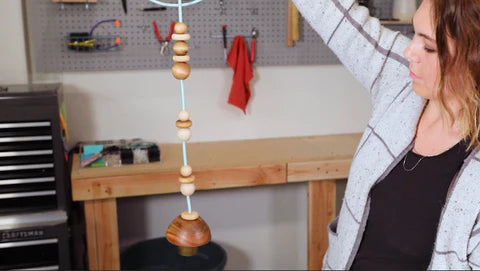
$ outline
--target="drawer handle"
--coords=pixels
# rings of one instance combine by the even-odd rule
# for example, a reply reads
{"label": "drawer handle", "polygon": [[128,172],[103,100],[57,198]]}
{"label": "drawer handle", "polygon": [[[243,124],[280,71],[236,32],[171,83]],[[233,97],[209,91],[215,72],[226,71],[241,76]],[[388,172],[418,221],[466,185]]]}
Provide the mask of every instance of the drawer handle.
{"label": "drawer handle", "polygon": [[0,157],[6,157],[25,156],[44,155],[46,155],[53,154],[53,150],[34,150],[32,151],[20,151],[4,152],[0,152]]}
{"label": "drawer handle", "polygon": [[53,244],[58,243],[58,239],[56,238],[51,238],[53,239],[34,240],[30,241],[10,242],[4,243],[0,243],[0,249],[18,247],[32,246],[36,245]]}
{"label": "drawer handle", "polygon": [[7,199],[16,198],[29,197],[42,196],[55,195],[57,191],[53,190],[49,190],[47,191],[29,192],[11,193],[0,194],[0,199]]}
{"label": "drawer handle", "polygon": [[34,169],[53,168],[55,164],[51,163],[46,163],[48,164],[38,164],[20,165],[2,166],[0,166],[0,171],[6,171],[19,170]]}
{"label": "drawer handle", "polygon": [[51,266],[47,266],[31,267],[23,269],[14,269],[17,270],[59,270],[59,266],[57,265],[53,265]]}
{"label": "drawer handle", "polygon": [[0,143],[20,142],[27,141],[42,141],[51,140],[52,138],[52,136],[26,136],[24,137],[0,137]]}
{"label": "drawer handle", "polygon": [[25,184],[30,183],[38,183],[51,182],[55,181],[55,178],[53,177],[46,177],[42,178],[34,178],[16,179],[12,179],[0,180],[0,186],[3,185]]}
{"label": "drawer handle", "polygon": [[38,127],[46,127],[50,126],[50,122],[27,122],[23,123],[0,123],[0,129],[19,128]]}

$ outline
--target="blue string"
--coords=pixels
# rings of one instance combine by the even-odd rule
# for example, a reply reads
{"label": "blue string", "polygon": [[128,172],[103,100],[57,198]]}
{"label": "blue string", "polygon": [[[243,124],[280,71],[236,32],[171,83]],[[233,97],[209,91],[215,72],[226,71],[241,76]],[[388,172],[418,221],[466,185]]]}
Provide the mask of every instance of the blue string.
{"label": "blue string", "polygon": [[[154,3],[160,5],[168,7],[179,7],[179,5],[178,4],[166,3],[161,1],[155,0],[149,0],[149,1]],[[194,0],[194,1],[187,3],[183,3],[182,2],[181,7],[184,7],[196,4],[204,0]]]}
{"label": "blue string", "polygon": [[186,109],[185,98],[184,82],[184,80],[180,80],[181,92],[182,108],[182,110],[185,110]]}
{"label": "blue string", "polygon": [[182,9],[182,0],[178,0],[178,18],[179,22],[183,22]]}
{"label": "blue string", "polygon": [[190,196],[186,196],[187,203],[188,209],[188,213],[191,213],[192,211],[190,199]]}
{"label": "blue string", "polygon": [[[174,4],[166,3],[156,0],[149,0],[149,1],[159,5],[170,7],[177,7],[178,9],[178,20],[179,22],[183,22],[182,6],[183,7],[193,5],[202,1],[203,0],[195,0],[191,2],[187,3],[182,3],[182,0],[178,0],[178,4]],[[185,99],[184,80],[180,80],[181,92],[182,110],[185,110],[186,106],[185,103]],[[183,162],[185,166],[188,165],[186,146],[186,141],[182,141]],[[187,203],[188,209],[188,213],[191,213],[192,211],[191,205],[190,196],[186,196]]]}
{"label": "blue string", "polygon": [[188,165],[187,157],[186,146],[186,141],[183,141],[182,144],[183,158],[185,167],[187,165]]}

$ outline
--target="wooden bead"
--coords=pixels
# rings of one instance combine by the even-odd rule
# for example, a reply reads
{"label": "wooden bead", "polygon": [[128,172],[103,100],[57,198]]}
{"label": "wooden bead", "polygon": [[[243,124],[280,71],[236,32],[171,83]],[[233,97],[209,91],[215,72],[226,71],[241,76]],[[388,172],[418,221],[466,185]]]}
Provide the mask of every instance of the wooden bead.
{"label": "wooden bead", "polygon": [[178,115],[179,120],[184,121],[186,121],[190,119],[190,112],[185,110],[181,110]]}
{"label": "wooden bead", "polygon": [[185,177],[189,177],[192,173],[192,169],[189,165],[185,165],[183,166],[182,166],[180,170],[180,174]]}
{"label": "wooden bead", "polygon": [[180,189],[181,193],[185,196],[190,196],[194,194],[195,190],[195,184],[193,183],[189,183],[187,184],[182,184],[180,185]]}
{"label": "wooden bead", "polygon": [[179,128],[190,128],[192,125],[192,121],[190,120],[185,121],[177,120],[176,123],[176,127]]}
{"label": "wooden bead", "polygon": [[173,61],[178,62],[188,62],[190,60],[190,56],[186,55],[175,55],[172,57]]}
{"label": "wooden bead", "polygon": [[174,53],[178,56],[183,56],[187,54],[189,49],[189,45],[186,42],[182,41],[178,41],[174,43],[173,48]]}
{"label": "wooden bead", "polygon": [[193,175],[191,175],[187,177],[179,177],[179,182],[183,184],[186,183],[193,183],[195,180],[195,176]]}
{"label": "wooden bead", "polygon": [[195,220],[199,218],[199,216],[198,212],[194,211],[193,210],[190,214],[188,211],[184,211],[181,213],[181,217],[182,219],[190,221]]}
{"label": "wooden bead", "polygon": [[174,29],[175,33],[180,34],[185,34],[187,31],[187,25],[185,23],[181,22],[177,22],[174,27]]}
{"label": "wooden bead", "polygon": [[187,79],[190,73],[190,66],[186,63],[182,62],[178,62],[174,64],[172,68],[172,73],[175,78],[179,80],[183,80]]}
{"label": "wooden bead", "polygon": [[182,129],[178,129],[177,134],[178,138],[183,141],[187,141],[191,138],[192,134],[191,130],[188,128],[180,128]]}
{"label": "wooden bead", "polygon": [[[167,230],[166,235],[167,240],[171,243],[179,247],[198,247],[207,244],[211,239],[211,232],[207,223],[199,216],[193,220],[188,220],[184,218],[181,214],[173,220],[170,224]],[[191,219],[190,213],[186,212],[181,213],[186,213],[185,217]]]}
{"label": "wooden bead", "polygon": [[178,254],[185,257],[190,257],[196,255],[198,251],[198,247],[187,247],[179,246],[178,249]]}
{"label": "wooden bead", "polygon": [[178,40],[183,41],[190,40],[191,37],[190,34],[173,34],[171,38],[173,40],[180,41]]}

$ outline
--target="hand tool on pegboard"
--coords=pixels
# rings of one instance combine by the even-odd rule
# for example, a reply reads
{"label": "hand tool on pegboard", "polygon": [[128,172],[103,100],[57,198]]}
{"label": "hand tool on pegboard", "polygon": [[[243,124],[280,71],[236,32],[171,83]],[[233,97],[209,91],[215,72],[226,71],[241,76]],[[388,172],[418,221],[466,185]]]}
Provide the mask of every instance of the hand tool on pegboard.
{"label": "hand tool on pegboard", "polygon": [[256,39],[258,35],[258,32],[255,27],[254,29],[253,27],[252,32],[251,40],[250,55],[250,61],[252,64],[255,60],[256,43]]}
{"label": "hand tool on pegboard", "polygon": [[164,40],[160,34],[156,21],[152,21],[153,29],[154,27],[154,32],[158,40],[161,44],[160,54],[163,56],[169,54],[168,46],[171,39],[172,35],[174,31],[175,22],[173,20],[171,23],[170,27],[170,31],[168,35]]}
{"label": "hand tool on pegboard", "polygon": [[227,27],[226,25],[222,25],[223,44],[224,50],[224,59],[227,60]]}
{"label": "hand tool on pegboard", "polygon": [[294,45],[294,41],[298,41],[299,39],[299,14],[298,10],[294,4],[292,0],[288,0],[287,11],[287,46],[289,47],[293,47]]}
{"label": "hand tool on pegboard", "polygon": [[122,4],[122,7],[125,14],[129,13],[128,12],[127,4],[127,0],[121,0]]}
{"label": "hand tool on pegboard", "polygon": [[146,7],[142,8],[139,8],[136,10],[145,12],[156,11],[164,11],[168,9],[165,7]]}
{"label": "hand tool on pegboard", "polygon": [[95,29],[101,25],[107,23],[113,23],[115,27],[121,27],[121,22],[116,19],[108,19],[106,20],[102,20],[98,22],[91,28],[90,32],[73,32],[69,33],[69,40],[68,47],[70,50],[86,52],[97,51],[105,51],[118,48],[121,42],[121,36],[112,36],[114,37],[94,35]]}

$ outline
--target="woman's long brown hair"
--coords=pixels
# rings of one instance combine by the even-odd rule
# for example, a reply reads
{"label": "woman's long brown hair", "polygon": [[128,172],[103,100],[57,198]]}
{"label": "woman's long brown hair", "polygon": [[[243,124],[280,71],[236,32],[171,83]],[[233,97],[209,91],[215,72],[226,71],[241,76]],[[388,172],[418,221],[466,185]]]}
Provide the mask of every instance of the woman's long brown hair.
{"label": "woman's long brown hair", "polygon": [[461,103],[462,107],[460,114],[457,118],[458,123],[464,136],[470,140],[469,145],[469,149],[473,147],[480,147],[480,126],[479,122],[480,114],[480,0],[431,0],[433,20],[436,28],[436,40],[441,72],[439,86],[439,98],[451,121],[455,119],[453,112],[447,103],[446,94],[450,94]]}

